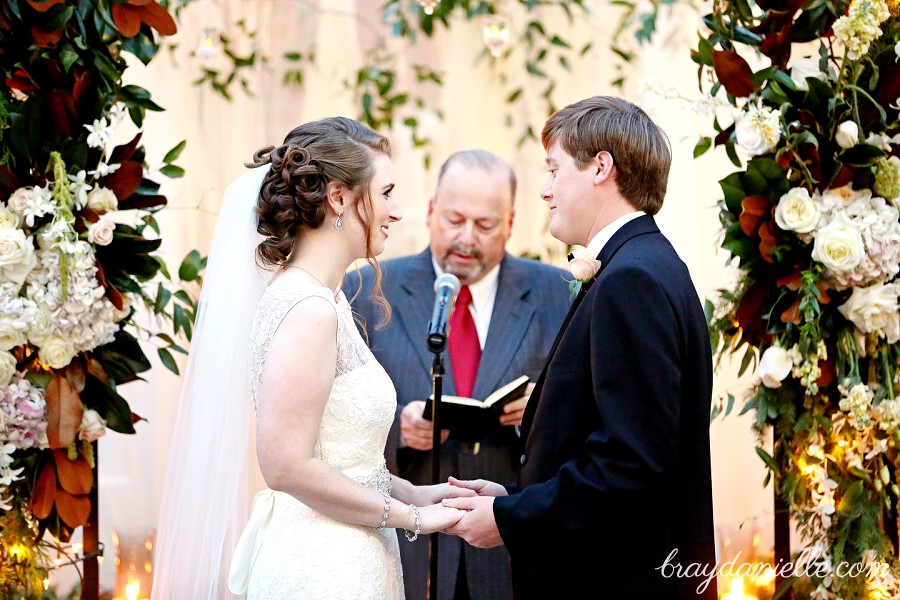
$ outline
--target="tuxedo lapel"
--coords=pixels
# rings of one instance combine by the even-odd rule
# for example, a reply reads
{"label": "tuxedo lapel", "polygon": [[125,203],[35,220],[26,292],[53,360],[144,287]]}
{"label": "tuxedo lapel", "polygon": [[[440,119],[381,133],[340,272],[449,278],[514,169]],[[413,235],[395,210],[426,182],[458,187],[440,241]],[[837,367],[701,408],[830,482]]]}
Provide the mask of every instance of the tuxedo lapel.
{"label": "tuxedo lapel", "polygon": [[[435,274],[430,251],[426,249],[416,257],[399,284],[400,292],[394,299],[396,306],[393,315],[401,324],[410,344],[419,358],[425,371],[431,373],[434,356],[427,346],[427,326],[431,319],[435,296],[433,289]],[[451,366],[445,351],[444,361],[445,373],[442,389],[443,393],[449,395],[455,394]]]}
{"label": "tuxedo lapel", "polygon": [[536,308],[529,299],[530,283],[525,279],[525,274],[511,266],[510,261],[504,258],[499,268],[498,286],[483,354],[490,358],[481,360],[473,392],[475,398],[483,398],[509,381],[500,381],[510,364],[514,359],[532,321]]}
{"label": "tuxedo lapel", "polygon": [[651,233],[660,233],[653,217],[649,215],[644,215],[628,222],[617,231],[613,235],[600,251],[597,257],[601,264],[593,279],[582,285],[580,290],[573,302],[559,331],[549,353],[543,369],[537,381],[530,400],[527,404],[522,423],[522,438],[526,439],[539,403],[544,381],[548,367],[552,360],[560,342],[575,312],[583,299],[604,270],[624,243],[636,236]]}

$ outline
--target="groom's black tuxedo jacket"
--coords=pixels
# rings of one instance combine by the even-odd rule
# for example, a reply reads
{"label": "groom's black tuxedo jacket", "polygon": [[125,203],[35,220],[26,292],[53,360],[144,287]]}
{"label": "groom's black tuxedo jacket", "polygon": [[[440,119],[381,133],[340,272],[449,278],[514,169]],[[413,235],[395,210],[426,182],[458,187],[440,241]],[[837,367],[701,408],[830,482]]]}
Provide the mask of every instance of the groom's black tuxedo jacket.
{"label": "groom's black tuxedo jacket", "polygon": [[709,429],[712,382],[712,356],[704,313],[688,270],[651,216],[641,216],[622,226],[597,256],[602,262],[599,273],[573,303],[526,410],[522,426],[524,445],[518,483],[511,495],[494,499],[494,516],[511,559],[516,599],[582,598],[620,600],[716,599],[715,577],[701,594],[696,589],[706,577],[685,576],[715,569]]}

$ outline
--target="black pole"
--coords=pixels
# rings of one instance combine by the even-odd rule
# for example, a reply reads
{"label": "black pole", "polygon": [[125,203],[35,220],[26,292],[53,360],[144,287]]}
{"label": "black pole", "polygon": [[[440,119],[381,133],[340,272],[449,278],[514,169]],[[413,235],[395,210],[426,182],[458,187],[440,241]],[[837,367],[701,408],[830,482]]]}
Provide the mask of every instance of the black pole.
{"label": "black pole", "polygon": [[[774,524],[774,558],[776,572],[775,583],[775,593],[778,593],[785,580],[784,574],[786,571],[785,566],[791,562],[790,535],[790,511],[787,504],[780,495],[780,479],[779,475],[773,475],[773,502]],[[781,465],[785,464],[783,460],[781,446],[777,441],[773,448],[777,463]],[[791,600],[793,596],[791,589],[787,589],[781,597],[784,600]]]}
{"label": "black pole", "polygon": [[[439,418],[442,393],[442,382],[444,371],[441,352],[435,351],[432,367],[433,393],[432,412],[433,434],[432,461],[432,483],[437,485],[440,481],[441,441],[441,431],[439,425]],[[429,600],[437,600],[438,568],[438,532],[433,532],[429,537],[430,570],[429,575]]]}
{"label": "black pole", "polygon": [[98,464],[99,460],[98,445],[95,440],[92,444],[94,455],[93,484],[89,494],[91,508],[88,520],[82,529],[82,552],[84,557],[83,566],[83,582],[81,600],[99,600],[100,596],[99,569],[99,496],[98,492],[99,476]]}

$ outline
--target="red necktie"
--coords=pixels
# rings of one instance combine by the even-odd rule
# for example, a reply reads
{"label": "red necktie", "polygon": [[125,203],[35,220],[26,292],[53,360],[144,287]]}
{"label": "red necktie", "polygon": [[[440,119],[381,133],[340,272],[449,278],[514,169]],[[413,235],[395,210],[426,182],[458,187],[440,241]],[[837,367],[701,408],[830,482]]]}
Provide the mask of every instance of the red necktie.
{"label": "red necktie", "polygon": [[475,323],[469,308],[472,297],[471,292],[468,286],[462,286],[457,298],[455,307],[451,316],[448,340],[449,350],[457,396],[470,397],[473,389],[482,352]]}

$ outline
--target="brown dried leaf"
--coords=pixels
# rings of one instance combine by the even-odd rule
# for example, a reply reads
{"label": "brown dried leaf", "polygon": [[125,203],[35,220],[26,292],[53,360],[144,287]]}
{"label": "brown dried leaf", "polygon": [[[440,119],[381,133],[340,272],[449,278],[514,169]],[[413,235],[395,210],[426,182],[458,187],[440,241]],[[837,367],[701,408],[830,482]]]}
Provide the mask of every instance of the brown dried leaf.
{"label": "brown dried leaf", "polygon": [[63,489],[72,494],[88,494],[91,490],[93,482],[93,473],[91,467],[84,458],[80,456],[74,460],[70,460],[65,449],[57,449],[52,451],[57,470],[58,480]]}
{"label": "brown dried leaf", "polygon": [[48,443],[50,448],[65,448],[75,440],[83,415],[83,407],[78,393],[68,380],[61,373],[57,373],[45,390],[45,399],[47,406],[48,425],[47,430]]}
{"label": "brown dried leaf", "polygon": [[713,54],[713,65],[717,79],[725,88],[727,92],[733,96],[740,98],[748,97],[752,92],[756,91],[756,87],[751,80],[753,73],[751,68],[745,59],[733,51],[716,50]]}
{"label": "brown dried leaf", "polygon": [[39,519],[47,518],[51,514],[55,499],[57,487],[57,480],[56,473],[53,461],[46,461],[32,491],[30,506],[31,512]]}
{"label": "brown dried leaf", "polygon": [[73,528],[85,525],[90,517],[91,507],[90,499],[88,495],[74,495],[67,492],[61,488],[57,488],[55,505],[57,512],[62,520],[68,525]]}

